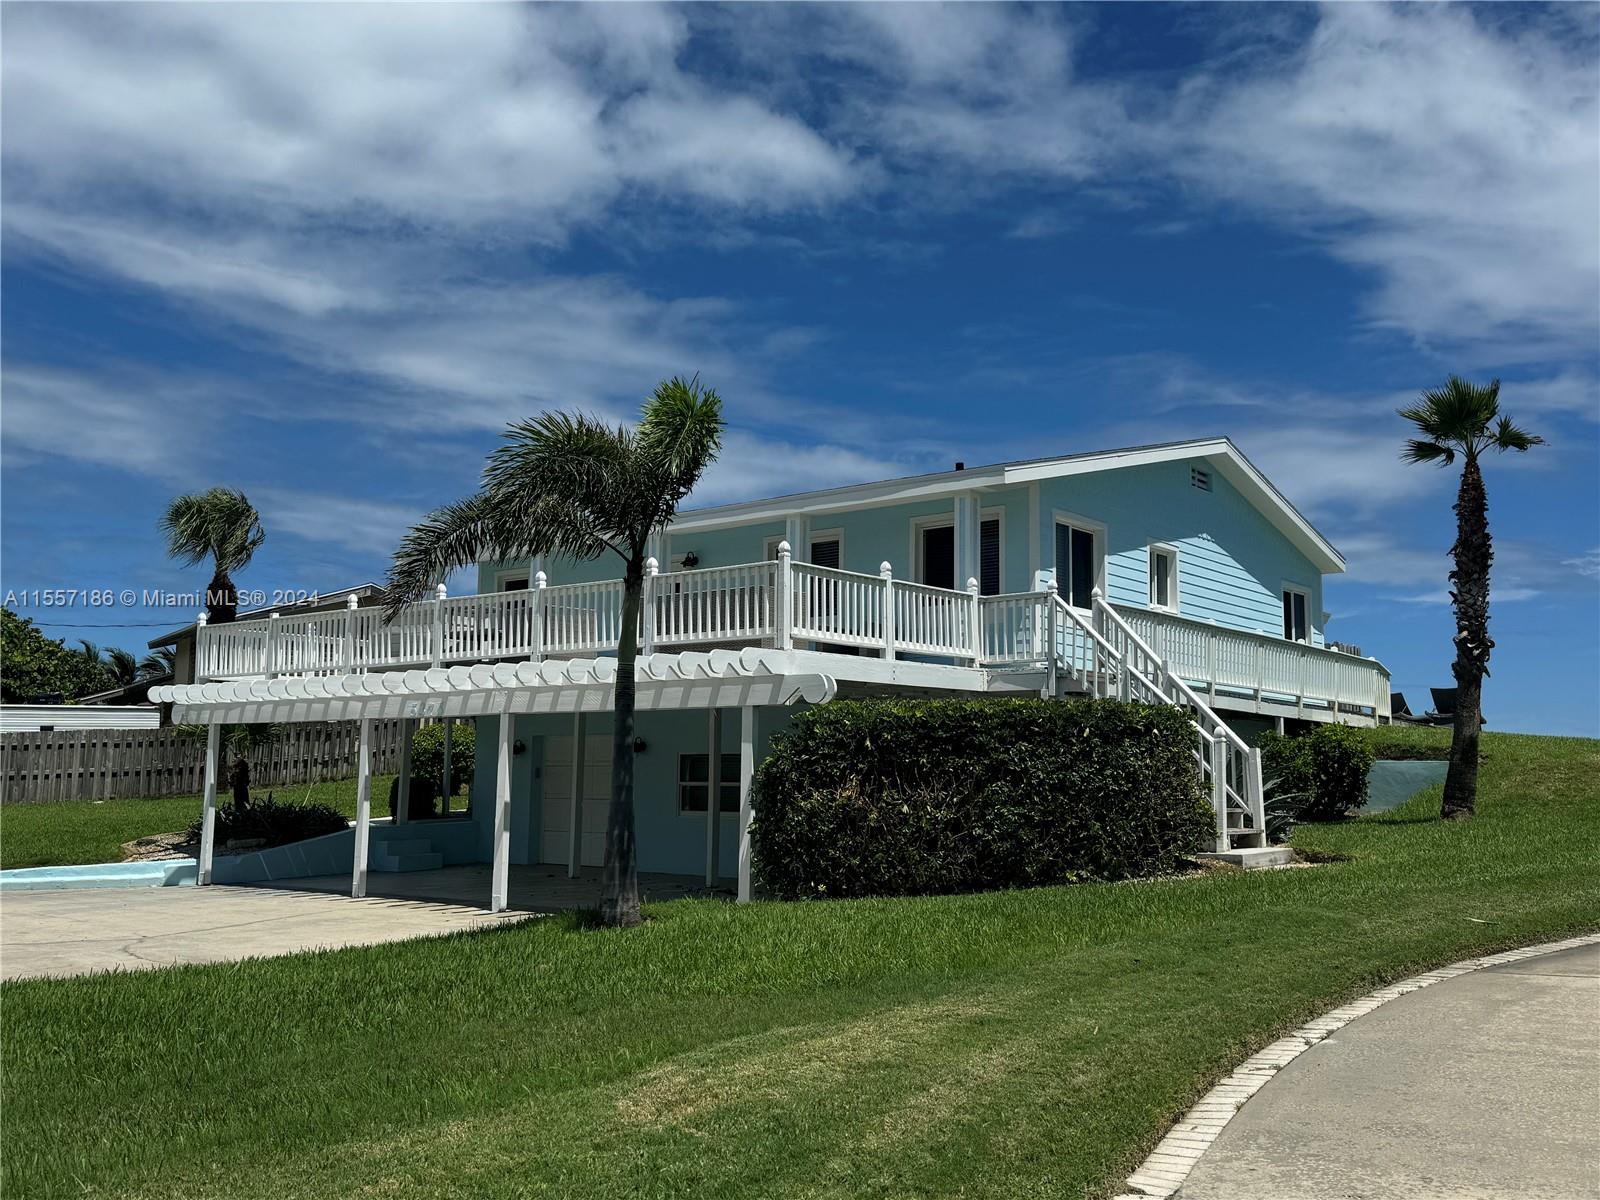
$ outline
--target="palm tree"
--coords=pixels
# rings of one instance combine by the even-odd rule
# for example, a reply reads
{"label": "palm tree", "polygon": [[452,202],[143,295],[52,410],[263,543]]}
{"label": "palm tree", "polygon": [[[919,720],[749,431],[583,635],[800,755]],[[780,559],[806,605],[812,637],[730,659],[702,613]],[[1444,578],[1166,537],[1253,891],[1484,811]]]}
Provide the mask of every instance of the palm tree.
{"label": "palm tree", "polygon": [[138,659],[128,650],[115,646],[105,653],[104,668],[115,686],[126,687],[138,681],[140,677]]}
{"label": "palm tree", "polygon": [[140,659],[138,663],[138,674],[141,679],[157,679],[167,676],[175,675],[176,651],[173,647],[168,646],[159,648]]}
{"label": "palm tree", "polygon": [[1498,411],[1499,380],[1482,387],[1452,375],[1443,388],[1423,392],[1418,404],[1399,410],[1399,415],[1414,424],[1424,437],[1409,439],[1402,454],[1404,461],[1452,466],[1458,454],[1464,460],[1456,502],[1457,534],[1452,550],[1451,594],[1456,620],[1454,672],[1457,687],[1454,723],[1441,815],[1448,819],[1471,817],[1475,809],[1481,723],[1481,689],[1494,643],[1488,634],[1489,579],[1493,553],[1487,515],[1487,498],[1479,461],[1484,451],[1525,451],[1545,440],[1522,430]]}
{"label": "palm tree", "polygon": [[387,611],[391,620],[405,604],[424,595],[452,570],[479,562],[555,554],[587,561],[611,552],[621,561],[624,587],[616,665],[611,798],[604,855],[602,918],[608,925],[627,926],[640,922],[633,799],[636,640],[648,543],[653,532],[665,526],[721,448],[721,399],[715,391],[701,387],[697,376],[687,381],[676,377],[657,386],[634,428],[610,426],[592,416],[555,412],[511,425],[487,463],[479,493],[433,512],[404,537],[389,569]]}
{"label": "palm tree", "polygon": [[191,566],[210,558],[214,564],[214,574],[207,590],[207,620],[214,625],[235,620],[239,598],[231,576],[246,565],[266,538],[257,512],[243,493],[219,487],[204,492],[178,496],[171,502],[159,525],[167,539],[169,555]]}

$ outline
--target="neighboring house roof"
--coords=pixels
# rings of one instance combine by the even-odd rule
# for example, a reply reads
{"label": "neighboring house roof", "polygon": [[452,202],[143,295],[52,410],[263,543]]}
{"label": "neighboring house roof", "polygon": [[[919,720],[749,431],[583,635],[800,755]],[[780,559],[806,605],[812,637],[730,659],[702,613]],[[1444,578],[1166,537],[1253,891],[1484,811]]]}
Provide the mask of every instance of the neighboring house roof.
{"label": "neighboring house roof", "polygon": [[0,732],[35,732],[43,730],[154,729],[160,726],[160,709],[152,705],[131,706],[75,705],[9,705],[0,705]]}
{"label": "neighboring house roof", "polygon": [[[273,613],[316,611],[345,606],[350,595],[355,595],[359,602],[382,599],[386,592],[384,586],[371,582],[367,582],[332,591],[318,593],[315,602],[305,601],[240,611],[237,615],[240,620],[267,615]],[[195,625],[191,624],[163,635],[148,642],[148,647],[153,649],[173,644],[185,635],[194,633]]]}
{"label": "neighboring house roof", "polygon": [[1031,459],[900,478],[686,511],[673,520],[671,532],[679,533],[803,515],[820,515],[862,508],[952,496],[962,492],[1178,460],[1205,459],[1325,574],[1344,571],[1344,557],[1226,436]]}
{"label": "neighboring house roof", "polygon": [[145,702],[151,687],[174,683],[174,676],[170,671],[159,675],[137,680],[127,685],[123,685],[79,698],[76,704],[81,705],[114,706],[121,704],[139,704]]}

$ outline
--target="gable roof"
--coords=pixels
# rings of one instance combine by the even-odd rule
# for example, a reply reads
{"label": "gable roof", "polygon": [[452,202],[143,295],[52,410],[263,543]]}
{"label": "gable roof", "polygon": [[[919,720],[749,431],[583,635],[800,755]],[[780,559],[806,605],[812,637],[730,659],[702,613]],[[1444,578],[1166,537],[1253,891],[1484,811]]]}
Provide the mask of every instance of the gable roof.
{"label": "gable roof", "polygon": [[1344,571],[1345,558],[1226,436],[1032,459],[907,477],[691,510],[681,513],[670,528],[675,533],[713,529],[802,515],[816,516],[862,508],[932,499],[972,491],[1178,460],[1205,460],[1325,574]]}

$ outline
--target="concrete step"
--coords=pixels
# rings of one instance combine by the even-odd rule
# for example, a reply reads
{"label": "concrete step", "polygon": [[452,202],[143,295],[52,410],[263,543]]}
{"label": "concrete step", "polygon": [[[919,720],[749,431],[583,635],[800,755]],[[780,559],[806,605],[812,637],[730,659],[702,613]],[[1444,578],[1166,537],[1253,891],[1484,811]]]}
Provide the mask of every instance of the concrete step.
{"label": "concrete step", "polygon": [[444,865],[442,854],[437,852],[412,852],[396,854],[385,851],[378,851],[371,860],[371,870],[390,873],[439,869]]}
{"label": "concrete step", "polygon": [[1246,870],[1285,866],[1293,862],[1293,855],[1289,846],[1268,846],[1264,847],[1241,847],[1222,852],[1197,854],[1195,858],[1202,861],[1216,861],[1240,867]]}

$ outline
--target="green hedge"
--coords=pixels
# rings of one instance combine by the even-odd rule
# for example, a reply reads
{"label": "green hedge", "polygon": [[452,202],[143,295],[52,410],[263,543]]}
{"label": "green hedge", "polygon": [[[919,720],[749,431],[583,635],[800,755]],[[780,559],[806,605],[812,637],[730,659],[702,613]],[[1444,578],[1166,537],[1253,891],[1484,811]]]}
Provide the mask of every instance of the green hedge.
{"label": "green hedge", "polygon": [[1180,710],[1106,701],[982,700],[839,700],[797,715],[790,730],[777,736],[754,781],[753,865],[756,882],[764,893],[782,898],[928,894],[1147,875],[1167,871],[1207,844],[1215,822],[1201,792],[1193,760],[1194,727]]}
{"label": "green hedge", "polygon": [[1259,740],[1264,781],[1276,782],[1276,793],[1302,797],[1297,811],[1301,820],[1340,820],[1366,804],[1368,797],[1368,773],[1375,757],[1366,738],[1352,728],[1335,724],[1325,724],[1302,736],[1286,737],[1269,731]]}
{"label": "green hedge", "polygon": [[[415,729],[412,745],[412,775],[414,780],[430,780],[435,786],[434,796],[439,795],[443,784],[443,762],[444,724],[432,724]],[[450,794],[458,794],[463,787],[469,786],[474,774],[475,754],[475,725],[458,721],[453,727],[451,747],[451,774],[454,785]]]}

